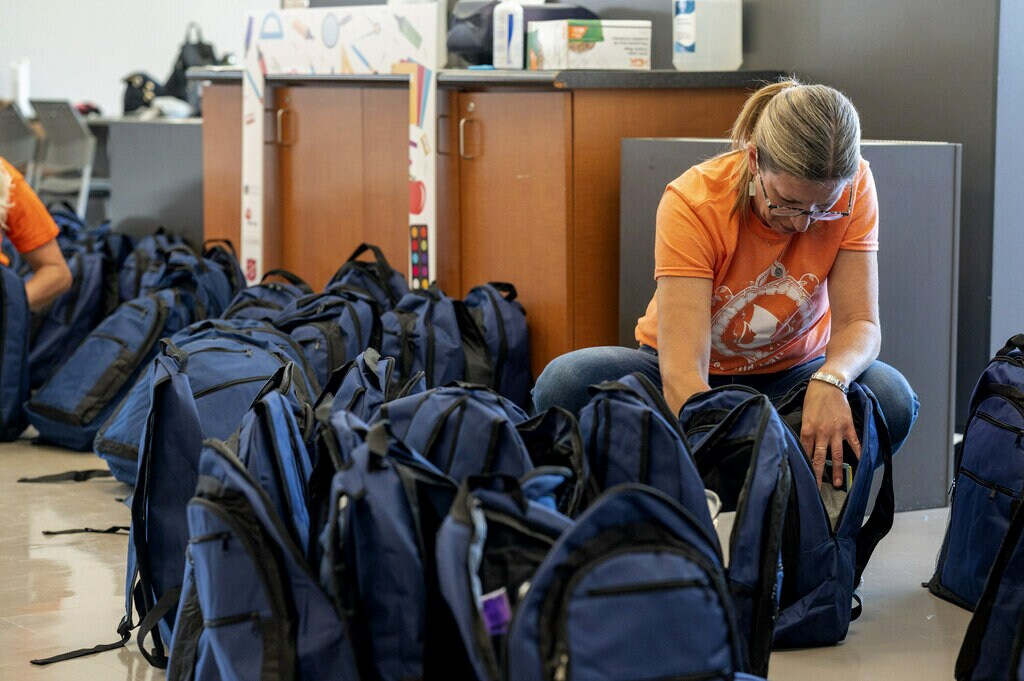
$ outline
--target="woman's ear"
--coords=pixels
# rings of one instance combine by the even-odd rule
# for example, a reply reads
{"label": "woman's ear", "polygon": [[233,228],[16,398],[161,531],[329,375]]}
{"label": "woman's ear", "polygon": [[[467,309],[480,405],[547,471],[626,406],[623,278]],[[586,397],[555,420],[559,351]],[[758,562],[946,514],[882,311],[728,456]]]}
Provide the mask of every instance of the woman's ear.
{"label": "woman's ear", "polygon": [[757,174],[757,155],[756,146],[753,142],[748,142],[745,149],[747,157],[749,173],[752,177]]}

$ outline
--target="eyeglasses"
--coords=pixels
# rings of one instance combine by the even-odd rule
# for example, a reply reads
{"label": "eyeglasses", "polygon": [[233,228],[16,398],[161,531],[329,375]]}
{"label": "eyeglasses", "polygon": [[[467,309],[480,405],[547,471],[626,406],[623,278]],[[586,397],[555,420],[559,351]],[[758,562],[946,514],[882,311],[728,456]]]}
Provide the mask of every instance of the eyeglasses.
{"label": "eyeglasses", "polygon": [[808,216],[815,220],[827,221],[836,220],[841,218],[850,216],[852,211],[853,193],[853,182],[850,183],[850,193],[848,206],[846,212],[828,211],[809,211],[797,207],[776,205],[771,203],[768,197],[759,166],[757,166],[758,178],[764,197],[767,206],[771,215],[779,217],[794,217],[804,215]]}

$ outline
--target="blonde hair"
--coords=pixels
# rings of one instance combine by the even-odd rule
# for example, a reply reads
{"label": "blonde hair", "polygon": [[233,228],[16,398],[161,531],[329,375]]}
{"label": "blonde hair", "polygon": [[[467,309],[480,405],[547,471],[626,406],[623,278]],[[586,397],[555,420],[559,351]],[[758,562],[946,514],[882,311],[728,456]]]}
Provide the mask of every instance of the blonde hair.
{"label": "blonde hair", "polygon": [[[804,84],[794,78],[782,78],[779,82],[766,85],[751,95],[746,101],[731,130],[731,153],[745,150],[748,144],[755,144],[760,170],[787,174],[805,180],[824,183],[851,181],[855,176],[860,162],[860,116],[850,100],[838,90],[824,85]],[[749,199],[748,186],[752,178],[748,163],[744,162],[734,184],[737,196],[731,213],[741,210]]]}
{"label": "blonde hair", "polygon": [[11,206],[10,197],[10,193],[12,182],[12,178],[10,174],[0,161],[0,229],[7,230],[7,219],[8,211]]}

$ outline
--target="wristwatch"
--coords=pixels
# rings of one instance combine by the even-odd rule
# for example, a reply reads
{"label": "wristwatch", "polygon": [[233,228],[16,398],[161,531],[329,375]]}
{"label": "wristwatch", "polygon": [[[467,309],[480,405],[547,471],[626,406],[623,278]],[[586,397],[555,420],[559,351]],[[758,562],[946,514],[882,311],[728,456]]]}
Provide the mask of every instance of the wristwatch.
{"label": "wristwatch", "polygon": [[834,375],[823,371],[817,371],[810,376],[810,380],[818,380],[829,384],[839,389],[844,395],[848,394],[849,388],[844,382]]}

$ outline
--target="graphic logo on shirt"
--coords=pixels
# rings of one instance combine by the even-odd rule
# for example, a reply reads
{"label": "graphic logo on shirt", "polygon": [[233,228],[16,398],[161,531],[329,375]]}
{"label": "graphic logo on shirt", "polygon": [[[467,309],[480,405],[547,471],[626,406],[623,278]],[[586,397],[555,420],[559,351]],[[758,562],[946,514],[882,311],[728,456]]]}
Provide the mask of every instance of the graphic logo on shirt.
{"label": "graphic logo on shirt", "polygon": [[721,357],[742,357],[747,363],[733,371],[749,371],[786,348],[793,341],[799,338],[816,324],[826,309],[820,296],[815,295],[820,289],[821,282],[816,275],[808,273],[798,280],[783,267],[773,263],[746,288],[734,294],[728,287],[723,286],[716,290],[712,302],[713,308],[724,302],[711,319],[711,346]]}

